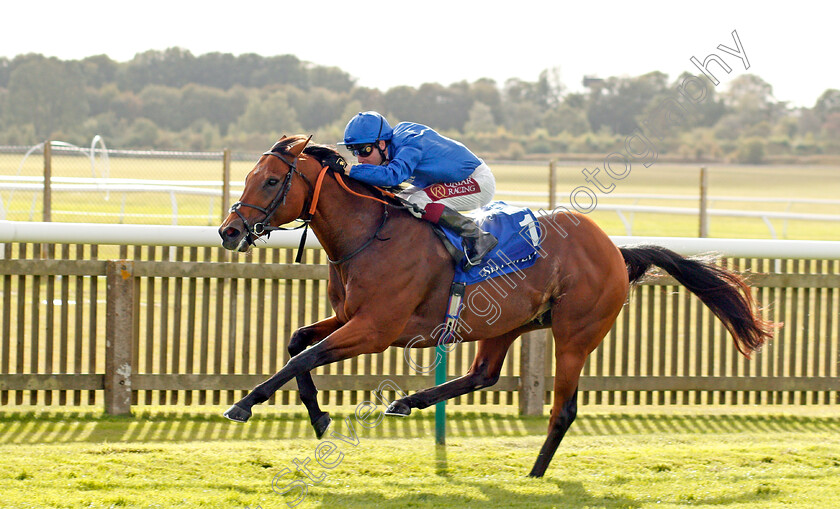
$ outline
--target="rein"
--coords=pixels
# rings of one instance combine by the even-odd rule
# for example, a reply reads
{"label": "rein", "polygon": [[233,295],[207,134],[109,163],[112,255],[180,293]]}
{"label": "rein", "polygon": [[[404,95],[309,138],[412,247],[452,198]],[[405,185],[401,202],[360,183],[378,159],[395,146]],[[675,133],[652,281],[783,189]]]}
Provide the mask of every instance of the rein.
{"label": "rein", "polygon": [[[248,233],[247,241],[250,245],[254,245],[255,240],[263,235],[269,236],[272,231],[283,230],[287,231],[303,229],[295,263],[300,263],[309,227],[316,210],[324,179],[330,167],[325,165],[320,171],[314,186],[307,176],[298,170],[296,166],[298,157],[290,161],[282,153],[271,150],[262,154],[275,156],[289,166],[290,170],[284,178],[283,184],[267,207],[263,207],[239,201],[231,206],[230,211],[236,214],[244,224]],[[312,200],[305,218],[298,218],[303,224],[293,228],[276,227],[269,224],[270,217],[274,214],[279,206],[284,204],[292,183],[294,173],[302,177],[313,191]],[[379,234],[384,227],[389,217],[388,207],[399,207],[381,199],[356,192],[349,188],[339,173],[333,170],[333,174],[340,186],[352,195],[382,203],[384,207],[382,221],[372,236],[359,248],[338,260],[327,259],[329,263],[337,265],[347,261],[355,256],[371,245],[374,240],[389,240],[380,238]],[[262,220],[251,225],[240,211],[241,207],[251,207],[261,212],[265,215]],[[394,194],[375,186],[376,190],[385,196],[395,198]]]}
{"label": "rein", "polygon": [[[384,200],[379,199],[374,197],[355,192],[348,187],[339,173],[335,173],[336,179],[343,188],[349,193],[359,197],[376,201],[381,203],[387,206],[394,206],[394,205]],[[375,186],[371,186],[382,194],[391,198],[395,198],[395,194]]]}
{"label": "rein", "polygon": [[[388,206],[394,206],[383,200],[356,192],[349,188],[342,178],[340,173],[334,171],[333,174],[340,186],[348,192],[353,195],[378,202],[384,204],[382,221],[372,236],[361,246],[349,254],[337,260],[327,258],[328,262],[334,265],[338,265],[347,261],[354,257],[372,244],[374,240],[384,241],[389,239],[383,239],[378,236],[384,227],[389,217]],[[318,177],[312,202],[309,212],[310,220],[314,214],[324,177],[330,167],[326,166],[322,168]],[[374,188],[386,196],[393,196],[393,194],[377,187]],[[303,238],[305,238],[306,230],[304,230]]]}

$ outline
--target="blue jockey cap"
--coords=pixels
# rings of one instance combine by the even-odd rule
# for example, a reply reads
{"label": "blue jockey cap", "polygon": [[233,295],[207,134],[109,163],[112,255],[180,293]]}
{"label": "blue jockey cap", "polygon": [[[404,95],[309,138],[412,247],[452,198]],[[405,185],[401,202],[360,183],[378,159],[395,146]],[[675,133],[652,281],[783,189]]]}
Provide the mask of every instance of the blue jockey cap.
{"label": "blue jockey cap", "polygon": [[393,130],[385,118],[380,114],[374,111],[360,112],[350,120],[345,129],[344,140],[337,145],[352,145],[373,143],[379,140],[390,140],[392,137]]}

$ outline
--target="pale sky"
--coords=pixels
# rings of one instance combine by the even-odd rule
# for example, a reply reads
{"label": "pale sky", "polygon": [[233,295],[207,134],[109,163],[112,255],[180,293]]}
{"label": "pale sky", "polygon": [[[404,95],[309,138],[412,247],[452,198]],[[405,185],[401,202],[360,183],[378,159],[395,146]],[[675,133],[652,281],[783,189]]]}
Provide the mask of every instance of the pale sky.
{"label": "pale sky", "polygon": [[[255,53],[266,56],[288,54],[320,65],[337,66],[354,77],[359,85],[385,89],[398,85],[418,86],[425,82],[451,83],[488,77],[500,84],[512,77],[534,82],[543,69],[559,67],[562,80],[570,90],[580,90],[582,76],[634,76],[656,70],[667,73],[671,82],[682,72],[700,73],[689,61],[692,56],[702,61],[715,52],[733,69],[728,75],[713,64],[722,91],[730,79],[747,72],[756,74],[772,85],[776,99],[809,108],[826,88],[840,88],[840,71],[836,62],[838,8],[831,2],[800,0],[793,2],[747,2],[704,0],[695,2],[597,1],[511,2],[416,0],[412,2],[298,1],[185,2],[152,0],[141,2],[45,1],[39,2],[4,1],[0,34],[0,55],[8,57],[33,52],[65,59],[78,59],[103,53],[120,62],[129,61],[137,52],[179,46],[199,55],[210,52]],[[741,60],[717,49],[719,44],[735,49],[732,31],[736,29],[750,66],[748,71]]]}

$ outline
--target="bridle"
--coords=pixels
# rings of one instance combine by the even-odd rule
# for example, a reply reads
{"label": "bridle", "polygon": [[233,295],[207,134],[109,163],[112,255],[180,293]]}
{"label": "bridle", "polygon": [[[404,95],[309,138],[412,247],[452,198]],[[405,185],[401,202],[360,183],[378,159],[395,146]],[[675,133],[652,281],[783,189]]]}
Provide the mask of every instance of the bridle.
{"label": "bridle", "polygon": [[[263,207],[241,201],[238,201],[231,206],[230,212],[235,213],[242,221],[248,233],[247,241],[250,245],[254,245],[255,240],[265,234],[270,235],[270,231],[283,230],[294,230],[302,228],[308,225],[309,219],[305,219],[303,224],[294,228],[286,228],[271,226],[269,222],[270,217],[274,214],[279,206],[285,204],[286,198],[291,186],[292,178],[295,173],[302,177],[310,187],[313,187],[311,181],[301,172],[296,168],[297,157],[290,161],[281,153],[272,150],[263,153],[263,155],[268,155],[275,156],[288,165],[290,169],[287,173],[281,186],[277,193],[267,207]],[[255,209],[264,214],[263,220],[250,224],[240,211],[241,207],[249,207]]]}
{"label": "bridle", "polygon": [[[244,202],[239,200],[231,206],[230,212],[235,213],[243,223],[247,232],[246,240],[249,245],[254,245],[256,239],[264,235],[269,236],[272,231],[304,229],[302,235],[295,260],[296,264],[301,262],[303,250],[310,224],[316,210],[324,178],[330,167],[325,165],[320,171],[315,186],[296,166],[299,155],[290,161],[284,154],[273,149],[262,154],[276,157],[288,165],[290,169],[287,173],[280,188],[268,206],[264,207]],[[285,204],[286,198],[292,184],[292,178],[296,174],[303,178],[313,191],[311,202],[305,217],[296,219],[303,223],[299,226],[291,228],[272,226],[269,223],[271,217],[281,205]],[[385,224],[389,216],[388,207],[394,205],[374,197],[362,195],[353,191],[344,183],[339,174],[334,172],[336,179],[343,188],[352,194],[383,203],[385,207],[382,221],[372,237],[359,248],[338,260],[327,259],[331,264],[340,264],[355,256],[369,246],[375,239],[384,240],[378,236]],[[260,211],[264,216],[261,221],[250,224],[240,210],[244,206]],[[382,189],[377,188],[381,193],[393,197],[394,195]]]}

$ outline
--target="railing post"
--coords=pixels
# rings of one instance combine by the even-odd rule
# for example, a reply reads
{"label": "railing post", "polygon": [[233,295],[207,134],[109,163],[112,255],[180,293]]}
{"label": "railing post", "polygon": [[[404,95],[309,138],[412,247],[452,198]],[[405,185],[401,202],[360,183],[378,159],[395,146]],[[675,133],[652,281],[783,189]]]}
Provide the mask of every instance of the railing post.
{"label": "railing post", "polygon": [[44,143],[43,152],[43,173],[44,171],[43,180],[43,222],[51,222],[51,175],[52,171],[51,164],[51,141],[47,139]]}
{"label": "railing post", "polygon": [[556,207],[556,163],[554,159],[549,162],[549,195],[548,199],[549,211],[553,211]]}
{"label": "railing post", "polygon": [[521,415],[543,415],[543,402],[546,389],[545,384],[545,356],[547,340],[545,330],[538,330],[522,335],[521,342],[519,396],[519,411]]}
{"label": "railing post", "polygon": [[131,406],[132,349],[134,326],[134,293],[135,279],[133,273],[133,262],[129,260],[106,261],[106,282],[107,280],[105,375],[104,385],[105,401],[105,413],[112,415],[130,414]]}
{"label": "railing post", "polygon": [[229,203],[231,170],[231,151],[227,148],[223,150],[223,163],[222,180],[221,217],[220,222],[224,221],[229,212],[230,205]]}
{"label": "railing post", "polygon": [[699,237],[704,238],[708,237],[708,205],[707,203],[708,199],[707,195],[708,191],[708,184],[707,167],[701,167],[700,172],[700,187],[699,220]]}

